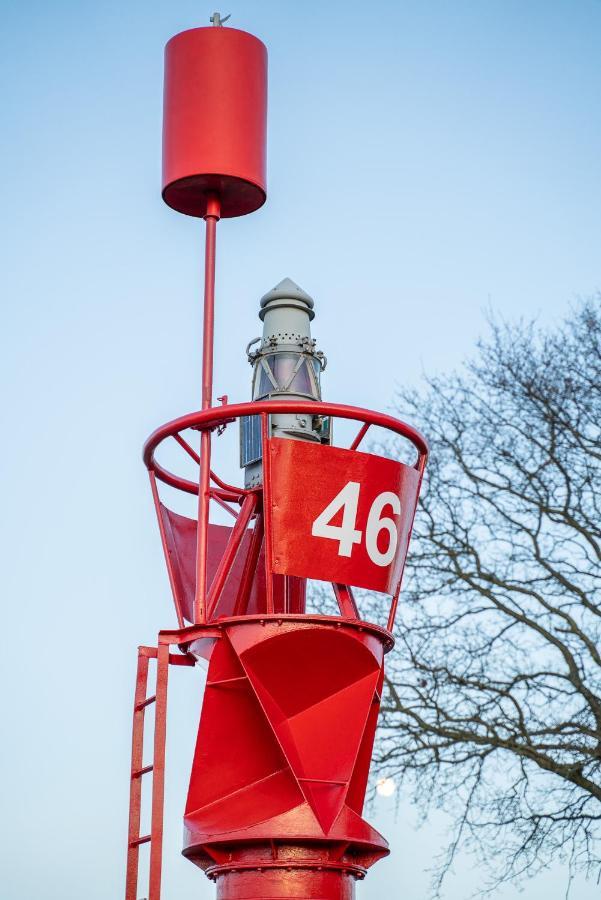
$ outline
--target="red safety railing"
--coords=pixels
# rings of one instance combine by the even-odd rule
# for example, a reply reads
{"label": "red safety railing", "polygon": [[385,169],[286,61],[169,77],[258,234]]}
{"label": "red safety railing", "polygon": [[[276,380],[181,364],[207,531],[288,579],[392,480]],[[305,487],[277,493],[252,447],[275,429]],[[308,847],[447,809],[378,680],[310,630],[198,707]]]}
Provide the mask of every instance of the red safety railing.
{"label": "red safety railing", "polygon": [[[348,449],[357,450],[371,427],[379,427],[409,442],[416,450],[415,468],[421,481],[428,454],[427,442],[417,430],[390,415],[347,405],[309,401],[267,400],[209,408],[180,417],[158,428],[147,441],[144,448],[144,462],[148,468],[179,626],[184,629],[186,620],[196,625],[210,624],[223,615],[250,614],[249,601],[261,552],[265,554],[264,613],[303,612],[297,581],[290,577],[283,583],[273,576],[268,541],[264,540],[265,531],[270,532],[269,511],[263,505],[263,490],[269,487],[270,474],[265,442],[270,440],[269,417],[275,414],[300,414],[356,421],[360,426]],[[260,488],[247,488],[230,484],[218,476],[211,461],[211,435],[244,416],[260,416],[262,421],[263,483]],[[198,480],[193,481],[166,468],[156,458],[157,451],[167,440],[174,440],[199,467]],[[210,559],[209,536],[209,513],[211,501],[227,511],[235,520],[218,561]],[[184,493],[198,496],[198,514],[196,522],[179,517],[164,506],[159,498],[158,481]],[[351,586],[333,583],[334,594],[342,617],[358,619],[359,615]],[[235,599],[231,597],[226,605],[222,601],[226,582],[243,543],[245,543],[244,560]],[[200,433],[202,446],[206,447],[204,459],[182,435],[190,429]],[[398,589],[393,596],[387,624],[388,631],[392,629],[398,600]],[[286,595],[284,602],[273,595],[279,584],[279,595]],[[192,610],[190,602],[191,589],[194,597]]]}

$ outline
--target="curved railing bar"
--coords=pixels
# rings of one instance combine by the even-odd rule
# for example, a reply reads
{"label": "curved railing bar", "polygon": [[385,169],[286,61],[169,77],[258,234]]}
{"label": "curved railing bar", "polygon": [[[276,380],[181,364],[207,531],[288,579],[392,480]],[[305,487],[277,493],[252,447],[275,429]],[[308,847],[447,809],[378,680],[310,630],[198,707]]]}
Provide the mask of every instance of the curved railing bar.
{"label": "curved railing bar", "polygon": [[147,465],[148,470],[155,473],[158,480],[176,489],[192,494],[198,494],[198,482],[192,482],[180,476],[173,475],[170,471],[161,466],[156,460],[152,460],[152,465]]}
{"label": "curved railing bar", "polygon": [[[163,440],[189,428],[204,431],[222,423],[224,419],[233,419],[252,415],[286,413],[295,413],[313,415],[323,415],[362,422],[389,430],[410,441],[418,452],[418,459],[414,467],[422,475],[428,456],[428,446],[426,440],[417,429],[387,414],[348,405],[314,401],[265,400],[267,401],[250,401],[243,403],[209,408],[202,411],[193,412],[173,420],[157,428],[146,441],[143,450],[143,460],[149,471],[153,471],[158,479],[175,488],[194,494],[198,493],[198,484],[173,474],[161,466],[154,458],[155,450]],[[245,493],[245,488],[236,489],[241,495]]]}
{"label": "curved railing bar", "polygon": [[[239,495],[249,493],[248,489],[240,488],[229,484],[224,481],[211,470],[210,473],[210,479],[220,488],[232,494],[237,498]],[[199,454],[182,438],[180,433],[173,433],[171,436],[184,450],[194,461],[199,467],[201,460]]]}
{"label": "curved railing bar", "polygon": [[225,482],[211,469],[210,472],[210,478],[217,486],[225,491],[227,491],[238,494],[240,496],[250,493],[252,489],[240,488]]}

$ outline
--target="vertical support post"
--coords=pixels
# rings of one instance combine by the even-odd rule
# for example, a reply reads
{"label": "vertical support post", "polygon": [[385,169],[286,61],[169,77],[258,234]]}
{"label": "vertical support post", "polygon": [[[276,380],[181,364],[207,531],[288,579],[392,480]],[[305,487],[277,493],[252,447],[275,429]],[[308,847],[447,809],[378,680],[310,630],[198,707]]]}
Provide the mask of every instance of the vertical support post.
{"label": "vertical support post", "polygon": [[360,619],[359,613],[353,593],[349,586],[337,583],[333,583],[333,587],[337,602],[342,616],[351,619]]}
{"label": "vertical support post", "polygon": [[134,775],[142,769],[143,759],[144,721],[149,661],[147,656],[143,655],[139,647],[135,692],[132,735],[132,748],[130,782],[130,795],[125,900],[137,900],[138,869],[139,859],[139,834],[141,815],[142,779]]}
{"label": "vertical support post", "polygon": [[216,195],[212,195],[207,201],[207,211],[204,218],[206,223],[205,238],[204,298],[203,329],[202,389],[202,409],[208,408],[212,405],[213,371],[214,319],[214,300],[216,249],[216,226],[220,216],[220,200]]}
{"label": "vertical support post", "polygon": [[248,606],[254,578],[262,545],[264,529],[263,524],[263,513],[261,509],[257,515],[254,526],[253,533],[240,584],[235,606],[233,612],[234,616],[242,615],[246,613]]}
{"label": "vertical support post", "polygon": [[[408,534],[407,545],[410,543],[417,506],[419,499],[424,472],[428,454],[423,451],[419,451],[418,460],[415,467],[419,475],[419,479],[417,487],[417,500]],[[393,597],[386,627],[388,631],[392,633],[397,610],[404,569],[404,563],[403,568],[399,574],[398,580]]]}
{"label": "vertical support post", "polygon": [[152,800],[150,856],[149,889],[149,900],[160,900],[162,865],[163,820],[165,765],[166,726],[169,659],[169,645],[159,644],[157,656],[155,719]]}
{"label": "vertical support post", "polygon": [[[205,242],[204,297],[203,326],[202,390],[202,409],[208,409],[212,404],[213,378],[215,260],[216,254],[216,226],[220,216],[220,199],[215,195],[211,195],[207,202]],[[210,494],[211,434],[209,430],[202,430],[201,435],[196,562],[196,586],[194,608],[194,619],[196,624],[205,624],[206,618],[208,534]]]}
{"label": "vertical support post", "polygon": [[268,413],[261,413],[263,481],[265,548],[266,590],[266,610],[268,614],[274,612],[274,590],[273,581],[272,536],[271,523],[272,515],[271,504],[272,500],[271,491],[271,462],[269,442],[269,417]]}
{"label": "vertical support post", "polygon": [[211,433],[205,429],[201,434],[201,459],[199,483],[197,536],[196,559],[196,585],[194,607],[194,624],[206,624],[207,574],[208,537],[210,494]]}
{"label": "vertical support post", "polygon": [[207,603],[207,620],[211,619],[214,613],[222,591],[245,534],[248,525],[256,507],[257,496],[254,492],[246,495],[236,521],[232,529],[229,540],[214,577]]}

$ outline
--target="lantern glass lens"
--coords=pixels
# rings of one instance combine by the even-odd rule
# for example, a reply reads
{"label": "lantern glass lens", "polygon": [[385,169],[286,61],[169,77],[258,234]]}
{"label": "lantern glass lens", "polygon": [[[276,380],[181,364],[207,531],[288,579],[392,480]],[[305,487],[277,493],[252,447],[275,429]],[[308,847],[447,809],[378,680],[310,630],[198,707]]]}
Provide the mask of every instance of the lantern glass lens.
{"label": "lantern glass lens", "polygon": [[253,399],[259,399],[274,393],[282,393],[289,392],[319,399],[319,380],[311,360],[302,354],[289,352],[282,352],[268,355],[260,358],[256,363],[253,395]]}

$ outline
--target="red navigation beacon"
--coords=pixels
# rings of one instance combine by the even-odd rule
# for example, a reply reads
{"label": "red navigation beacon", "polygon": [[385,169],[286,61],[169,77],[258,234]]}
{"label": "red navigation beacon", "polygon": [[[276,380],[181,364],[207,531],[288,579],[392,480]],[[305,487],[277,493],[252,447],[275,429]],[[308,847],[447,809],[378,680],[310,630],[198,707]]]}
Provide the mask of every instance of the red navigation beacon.
{"label": "red navigation beacon", "polygon": [[[385,840],[362,816],[384,674],[384,656],[393,646],[392,632],[415,510],[428,450],[421,434],[388,414],[322,401],[321,377],[327,361],[310,333],[316,305],[307,293],[287,277],[261,299],[262,336],[248,345],[253,400],[213,405],[213,345],[216,228],[219,218],[249,214],[265,202],[266,49],[256,37],[227,27],[216,12],[210,27],[181,32],[167,43],[165,62],[163,198],[179,212],[206,220],[201,409],[160,426],[146,442],[144,452],[176,615],[174,626],[159,632],[157,646],[140,646],[134,705],[126,900],[137,900],[141,848],[149,844],[148,900],[160,900],[168,674],[171,665],[209,665],[184,814],[184,855],[216,883],[218,900],[354,900],[355,882],[389,849]],[[235,485],[222,478],[218,436],[227,428],[239,428],[241,477]],[[411,464],[365,451],[364,438],[376,426],[414,451]],[[193,480],[159,462],[163,444],[175,444],[198,468]],[[365,621],[353,591],[357,587],[379,592],[381,621]],[[185,517],[167,504],[163,485],[197,499],[197,515]],[[331,605],[309,611],[307,586],[311,578],[330,590]],[[155,706],[153,761],[143,758],[145,712]],[[151,827],[141,832],[142,782],[152,778]],[[356,425],[349,445],[335,444],[341,419]],[[216,509],[230,517],[230,526],[214,522]],[[156,671],[156,688],[148,687],[150,663]]]}

